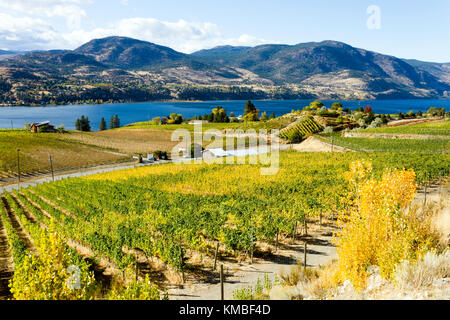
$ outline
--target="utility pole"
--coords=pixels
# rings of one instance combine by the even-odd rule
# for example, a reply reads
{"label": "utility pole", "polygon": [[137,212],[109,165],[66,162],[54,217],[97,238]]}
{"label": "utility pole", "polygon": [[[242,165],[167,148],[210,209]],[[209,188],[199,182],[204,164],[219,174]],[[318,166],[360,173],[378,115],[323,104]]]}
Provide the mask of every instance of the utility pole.
{"label": "utility pole", "polygon": [[17,160],[18,174],[18,178],[19,184],[21,180],[20,171],[20,149],[17,149]]}
{"label": "utility pole", "polygon": [[51,155],[49,155],[49,160],[51,168],[52,176],[52,180],[55,181],[54,175],[53,164],[53,160]]}

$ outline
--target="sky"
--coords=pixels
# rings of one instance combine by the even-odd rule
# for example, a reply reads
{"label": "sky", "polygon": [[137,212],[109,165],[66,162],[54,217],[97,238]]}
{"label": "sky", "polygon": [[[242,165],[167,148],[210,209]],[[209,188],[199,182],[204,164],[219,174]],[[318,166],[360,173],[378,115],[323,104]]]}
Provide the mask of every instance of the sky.
{"label": "sky", "polygon": [[93,39],[109,36],[125,36],[156,43],[187,53],[222,45],[253,46],[268,43],[294,44],[313,41],[334,40],[345,42],[353,46],[399,57],[438,62],[450,62],[450,0],[317,0],[313,1],[295,0],[152,0],[0,0],[0,49],[11,50],[73,49]]}

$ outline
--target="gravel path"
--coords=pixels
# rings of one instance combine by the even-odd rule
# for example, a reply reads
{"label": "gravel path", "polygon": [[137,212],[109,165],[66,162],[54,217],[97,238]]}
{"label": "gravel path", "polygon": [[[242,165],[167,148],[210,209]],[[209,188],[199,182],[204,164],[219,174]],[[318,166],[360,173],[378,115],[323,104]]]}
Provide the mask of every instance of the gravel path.
{"label": "gravel path", "polygon": [[[224,265],[225,280],[224,285],[224,296],[225,300],[233,300],[233,290],[240,289],[250,286],[255,286],[259,278],[263,280],[266,273],[272,281],[277,276],[284,270],[287,271],[299,261],[303,262],[304,252],[304,240],[308,241],[307,252],[307,263],[308,267],[315,267],[329,263],[333,259],[337,258],[336,248],[332,244],[332,232],[338,230],[331,226],[325,226],[319,230],[308,230],[310,236],[297,238],[294,244],[285,244],[291,241],[286,240],[276,253],[264,259],[254,259],[253,265],[247,261],[240,263],[232,262],[228,260],[222,261],[218,261],[218,271],[220,264]],[[182,288],[173,287],[168,290],[170,300],[220,300],[220,290],[219,273],[216,271],[216,277],[209,280],[208,282],[194,279],[191,275],[187,280],[186,285]]]}

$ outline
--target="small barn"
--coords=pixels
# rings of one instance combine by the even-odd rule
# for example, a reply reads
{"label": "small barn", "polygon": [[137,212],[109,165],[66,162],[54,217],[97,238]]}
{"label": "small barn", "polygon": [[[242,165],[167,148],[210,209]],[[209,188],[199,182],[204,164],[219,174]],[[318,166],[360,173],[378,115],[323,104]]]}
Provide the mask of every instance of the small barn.
{"label": "small barn", "polygon": [[50,121],[46,121],[44,122],[34,123],[30,126],[31,132],[35,133],[42,132],[56,132],[55,128],[54,126],[50,124]]}

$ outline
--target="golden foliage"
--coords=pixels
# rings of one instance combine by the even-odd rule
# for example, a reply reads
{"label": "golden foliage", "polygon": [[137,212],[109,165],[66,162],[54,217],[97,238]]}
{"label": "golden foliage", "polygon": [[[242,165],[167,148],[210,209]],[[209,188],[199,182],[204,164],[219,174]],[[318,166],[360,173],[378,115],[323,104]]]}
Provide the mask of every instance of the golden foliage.
{"label": "golden foliage", "polygon": [[390,278],[397,264],[406,259],[415,259],[436,244],[432,235],[430,224],[425,223],[426,219],[420,219],[416,211],[407,208],[415,196],[417,189],[414,170],[385,170],[380,179],[372,177],[372,164],[361,160],[350,164],[350,170],[345,176],[352,187],[346,198],[342,202],[345,208],[339,212],[338,222],[342,229],[337,235],[335,241],[338,247],[339,262],[335,280],[339,282],[349,279],[356,289],[364,288],[368,275],[367,270],[370,265],[379,265],[381,275],[386,278]]}

